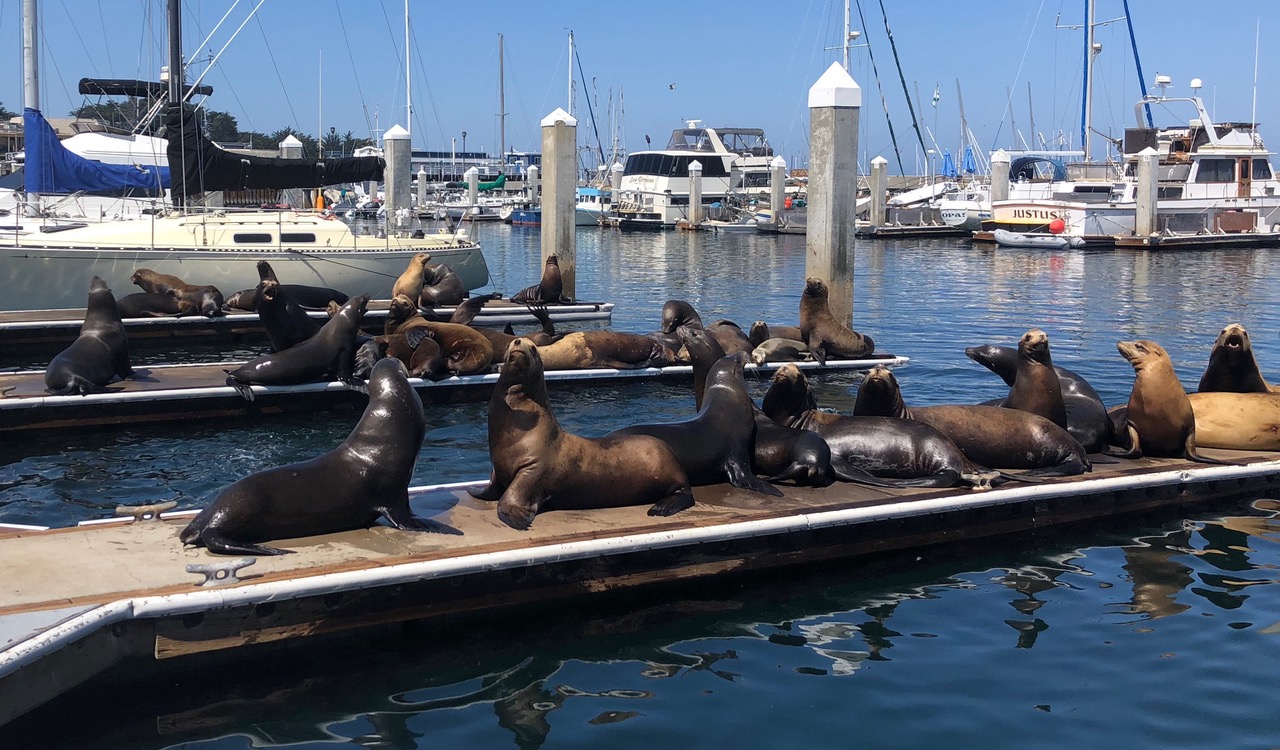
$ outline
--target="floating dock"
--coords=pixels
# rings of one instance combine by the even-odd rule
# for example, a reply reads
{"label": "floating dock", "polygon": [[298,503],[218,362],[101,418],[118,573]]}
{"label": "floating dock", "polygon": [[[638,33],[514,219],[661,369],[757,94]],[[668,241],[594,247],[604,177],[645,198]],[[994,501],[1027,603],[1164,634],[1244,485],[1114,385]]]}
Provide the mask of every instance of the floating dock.
{"label": "floating dock", "polygon": [[[46,393],[42,369],[0,375],[0,392],[13,387],[0,401],[0,434],[38,430],[209,418],[244,417],[295,411],[363,410],[368,398],[339,382],[318,383],[284,386],[252,386],[254,401],[247,401],[233,388],[226,384],[226,370],[233,370],[244,362],[137,367],[139,378],[111,383],[104,392],[85,395],[54,396]],[[692,379],[691,365],[656,368],[622,369],[604,368],[550,371],[544,374],[550,387],[584,384]],[[454,377],[438,381],[409,379],[426,404],[489,400],[498,377],[497,373]],[[877,366],[900,366],[910,359],[888,354],[882,358],[794,363],[808,372],[864,370]],[[784,363],[746,364],[747,372],[771,373]]]}
{"label": "floating dock", "polygon": [[[130,340],[175,338],[185,342],[220,341],[236,342],[249,338],[265,338],[266,334],[257,314],[252,312],[232,311],[223,316],[211,318],[199,316],[130,318],[123,321]],[[61,309],[57,310],[0,311],[0,346],[27,344],[69,344],[77,337],[84,318],[84,309]],[[476,317],[474,325],[500,327],[507,325],[540,325],[524,305],[502,299],[488,302]],[[577,303],[548,305],[547,311],[553,322],[610,321],[615,304],[607,302],[575,302]],[[362,321],[364,330],[381,334],[388,313],[389,300],[371,300]],[[327,311],[309,310],[308,315],[318,320],[328,320]],[[446,318],[454,312],[455,307],[439,307],[434,311]]]}
{"label": "floating dock", "polygon": [[1180,235],[1161,235],[1148,237],[1120,236],[1115,237],[1115,247],[1130,249],[1230,248],[1251,247],[1269,247],[1280,246],[1280,233],[1270,232],[1242,232],[1236,233],[1192,234]]}
{"label": "floating dock", "polygon": [[[498,521],[493,504],[472,499],[461,484],[413,489],[413,512],[461,531],[459,535],[400,531],[387,526],[274,543],[297,554],[253,559],[252,565],[230,572],[238,560],[182,547],[177,534],[195,511],[160,515],[158,520],[125,519],[64,529],[0,531],[0,557],[9,562],[0,596],[0,725],[110,669],[184,670],[199,657],[251,657],[268,644],[398,622],[470,613],[499,615],[523,604],[564,601],[672,582],[746,574],[772,568],[1012,534],[1157,509],[1182,509],[1205,500],[1268,494],[1280,486],[1280,454],[1204,450],[1205,454],[1242,464],[1211,467],[1182,460],[1142,459],[1098,466],[1093,474],[1030,485],[1010,484],[996,490],[885,490],[842,484],[820,489],[781,486],[783,498],[766,497],[722,485],[696,488],[696,506],[668,518],[648,517],[646,507],[543,512],[528,532],[517,532]],[[208,588],[187,566],[223,565]]]}
{"label": "floating dock", "polygon": [[855,230],[856,238],[877,239],[914,238],[939,238],[963,236],[969,233],[965,230],[948,225],[890,225],[880,226],[860,225]]}

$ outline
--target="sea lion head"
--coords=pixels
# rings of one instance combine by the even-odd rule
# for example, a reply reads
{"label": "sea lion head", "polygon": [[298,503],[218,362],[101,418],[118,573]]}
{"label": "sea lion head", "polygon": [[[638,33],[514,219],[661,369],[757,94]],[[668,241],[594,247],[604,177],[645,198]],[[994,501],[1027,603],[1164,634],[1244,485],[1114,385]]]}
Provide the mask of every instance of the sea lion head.
{"label": "sea lion head", "polygon": [[106,292],[110,293],[111,290],[105,281],[96,275],[92,277],[89,287],[89,294],[93,294],[97,293]]}
{"label": "sea lion head", "polygon": [[737,352],[733,354],[723,356],[715,362],[708,373],[706,384],[708,388],[719,385],[731,385],[736,382],[742,382],[744,365],[748,360],[748,355],[743,352]]}
{"label": "sea lion head", "polygon": [[750,328],[748,337],[753,346],[758,346],[766,340],[771,337],[768,325],[764,320],[758,320],[753,322]]}
{"label": "sea lion head", "polygon": [[366,312],[370,296],[368,293],[359,296],[350,298],[346,304],[342,305],[338,311],[337,315],[348,318],[357,324]]}
{"label": "sea lion head", "polygon": [[504,380],[528,383],[543,376],[543,364],[536,346],[528,338],[516,338],[508,345],[501,370],[501,376]]}
{"label": "sea lion head", "polygon": [[661,332],[669,334],[674,332],[681,326],[687,325],[701,328],[703,325],[700,317],[691,304],[682,300],[668,300],[664,305],[662,311],[662,323],[660,328]]}
{"label": "sea lion head", "polygon": [[384,357],[373,364],[367,383],[370,396],[383,395],[395,390],[407,387],[408,371],[403,362],[394,357]]}
{"label": "sea lion head", "polygon": [[130,277],[130,283],[139,286],[141,281],[153,272],[148,269],[142,268],[134,270]]}
{"label": "sea lion head", "polygon": [[389,309],[387,321],[387,330],[390,331],[400,324],[419,314],[419,308],[417,303],[406,295],[400,294],[394,297],[389,304]]}
{"label": "sea lion head", "polygon": [[[275,303],[280,297],[280,292],[279,283],[269,278],[261,280],[258,289],[258,306],[263,307],[268,306]],[[337,309],[330,311],[330,317],[337,312]],[[237,295],[242,294],[237,291]]]}
{"label": "sea lion head", "polygon": [[762,409],[769,418],[787,427],[803,413],[817,408],[816,401],[806,378],[799,368],[792,363],[786,363],[775,372],[762,402]]}
{"label": "sea lion head", "polygon": [[687,326],[680,326],[676,331],[691,360],[706,359],[704,360],[715,363],[726,355],[721,345],[704,329]]}
{"label": "sea lion head", "polygon": [[257,261],[256,267],[259,275],[260,281],[270,280],[278,282],[278,280],[272,268],[268,262],[264,260]]}
{"label": "sea lion head", "polygon": [[1245,357],[1251,354],[1251,341],[1247,330],[1239,324],[1232,323],[1224,327],[1217,338],[1214,348],[1215,352],[1221,351],[1232,360]]}
{"label": "sea lion head", "polygon": [[900,388],[895,376],[889,369],[882,367],[875,367],[868,372],[858,390],[853,413],[860,416],[876,416],[897,417],[902,415],[903,403]]}
{"label": "sea lion head", "polygon": [[829,292],[827,284],[821,279],[814,277],[807,277],[803,294],[805,297],[825,299],[829,296]]}
{"label": "sea lion head", "polygon": [[982,345],[968,347],[964,350],[967,357],[972,360],[990,369],[994,369],[993,364],[1000,351],[1000,347],[993,345]]}
{"label": "sea lion head", "polygon": [[424,269],[432,256],[427,253],[419,253],[411,260],[410,267],[411,268],[416,265],[418,267]]}
{"label": "sea lion head", "polygon": [[1136,340],[1117,342],[1117,348],[1120,354],[1139,372],[1157,361],[1171,362],[1167,352],[1156,342],[1149,340]]}
{"label": "sea lion head", "polygon": [[1050,360],[1049,341],[1047,334],[1039,329],[1029,329],[1021,338],[1018,346],[1020,355],[1041,363],[1048,364]]}
{"label": "sea lion head", "polygon": [[559,266],[557,254],[552,254],[548,256],[545,262],[546,266]]}

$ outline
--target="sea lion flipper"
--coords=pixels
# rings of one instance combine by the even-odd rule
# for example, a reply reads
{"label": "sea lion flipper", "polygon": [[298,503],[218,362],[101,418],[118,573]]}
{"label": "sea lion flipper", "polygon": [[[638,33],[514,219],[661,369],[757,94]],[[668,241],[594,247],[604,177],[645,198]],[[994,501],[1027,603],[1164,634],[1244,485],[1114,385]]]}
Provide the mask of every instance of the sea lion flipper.
{"label": "sea lion flipper", "polygon": [[810,345],[810,352],[813,357],[820,365],[826,365],[827,355],[824,345],[820,345],[815,348]]}
{"label": "sea lion flipper", "polygon": [[671,516],[694,505],[694,497],[689,491],[681,490],[664,498],[655,504],[646,513],[651,516]]}
{"label": "sea lion flipper", "polygon": [[488,501],[496,501],[500,499],[505,489],[499,485],[496,479],[495,473],[491,471],[490,479],[487,485],[482,488],[471,488],[467,490],[468,494],[477,499]]}
{"label": "sea lion flipper", "polygon": [[199,534],[199,539],[210,552],[225,555],[252,555],[275,556],[294,553],[293,551],[259,545],[234,542],[223,535],[217,530],[213,528],[206,528]]}
{"label": "sea lion flipper", "polygon": [[771,484],[757,477],[738,462],[730,460],[725,464],[725,470],[731,485],[763,494],[780,497],[784,494]]}
{"label": "sea lion flipper", "polygon": [[539,488],[546,483],[538,474],[531,470],[526,469],[518,472],[499,499],[497,509],[498,518],[512,528],[523,531],[529,529],[542,501],[545,497],[545,490]]}
{"label": "sea lion flipper", "polygon": [[408,506],[407,492],[405,498],[396,504],[382,507],[375,509],[389,523],[398,529],[410,531],[417,531],[443,533],[453,535],[462,535],[461,531],[445,524],[413,515]]}
{"label": "sea lion flipper", "polygon": [[1140,458],[1142,454],[1140,443],[1140,437],[1135,427],[1131,424],[1126,424],[1123,432],[1127,435],[1128,449],[1123,451],[1102,451],[1103,455],[1122,458]]}
{"label": "sea lion flipper", "polygon": [[246,401],[251,402],[255,401],[255,395],[250,384],[241,383],[232,375],[228,372],[228,376],[226,380],[226,385],[236,390],[239,395]]}
{"label": "sea lion flipper", "polygon": [[1185,443],[1184,452],[1184,457],[1189,460],[1200,463],[1219,465],[1242,465],[1238,463],[1211,458],[1199,454],[1195,442],[1195,434],[1194,429],[1188,435]]}

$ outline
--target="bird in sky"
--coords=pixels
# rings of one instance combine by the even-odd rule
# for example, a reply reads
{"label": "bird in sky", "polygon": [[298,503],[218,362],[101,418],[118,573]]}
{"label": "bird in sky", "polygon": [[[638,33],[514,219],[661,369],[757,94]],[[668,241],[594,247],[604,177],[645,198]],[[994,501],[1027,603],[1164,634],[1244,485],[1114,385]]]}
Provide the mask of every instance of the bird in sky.
{"label": "bird in sky", "polygon": [[676,88],[676,83],[670,83],[669,86],[669,90],[675,90]]}

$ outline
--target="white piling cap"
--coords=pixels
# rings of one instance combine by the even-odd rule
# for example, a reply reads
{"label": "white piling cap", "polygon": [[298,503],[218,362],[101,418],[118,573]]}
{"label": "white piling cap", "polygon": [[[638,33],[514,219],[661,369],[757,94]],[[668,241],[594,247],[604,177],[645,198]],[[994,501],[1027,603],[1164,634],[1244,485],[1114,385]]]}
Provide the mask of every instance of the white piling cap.
{"label": "white piling cap", "polygon": [[479,172],[478,167],[472,166],[464,172],[464,177],[478,176]]}
{"label": "white piling cap", "polygon": [[688,168],[689,172],[692,173],[696,172],[701,173],[703,169],[703,165],[699,161],[695,160],[689,163]]}
{"label": "white piling cap", "polygon": [[991,160],[992,163],[1011,163],[1010,155],[1004,149],[999,149],[992,155]]}
{"label": "white piling cap", "polygon": [[888,164],[887,159],[882,156],[877,156],[870,161],[873,166],[886,165]]}
{"label": "white piling cap", "polygon": [[776,156],[770,163],[770,167],[775,169],[780,168],[786,168],[786,161],[780,156]]}
{"label": "white piling cap", "polygon": [[1159,152],[1151,146],[1148,146],[1138,153],[1138,156],[1141,157],[1158,156]]}
{"label": "white piling cap", "polygon": [[861,89],[840,64],[834,62],[809,90],[808,101],[809,108],[851,107],[860,107],[862,102]]}
{"label": "white piling cap", "polygon": [[610,169],[611,172],[620,172],[624,171],[624,167],[616,161]]}
{"label": "white piling cap", "polygon": [[568,126],[577,126],[578,120],[561,108],[558,108],[543,119],[540,124],[543,127],[554,127],[557,123],[562,123]]}
{"label": "white piling cap", "polygon": [[303,145],[301,141],[291,134],[285,137],[279,144],[280,147],[299,147]]}
{"label": "white piling cap", "polygon": [[411,135],[409,131],[398,125],[394,125],[382,135],[385,140],[407,140],[411,139]]}

